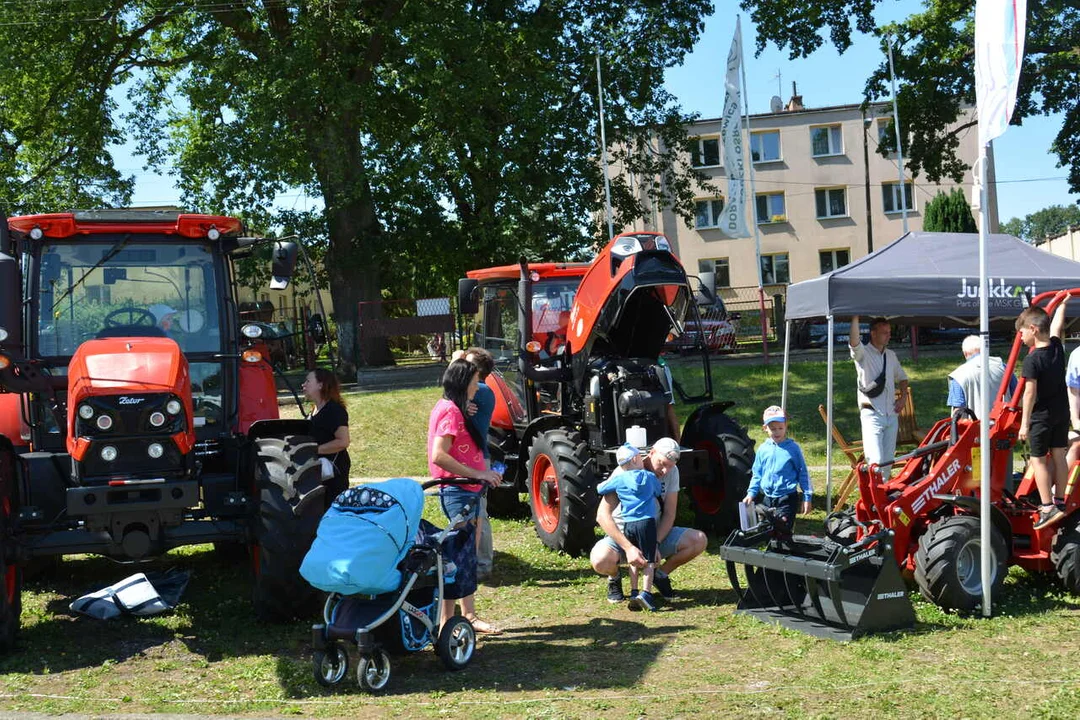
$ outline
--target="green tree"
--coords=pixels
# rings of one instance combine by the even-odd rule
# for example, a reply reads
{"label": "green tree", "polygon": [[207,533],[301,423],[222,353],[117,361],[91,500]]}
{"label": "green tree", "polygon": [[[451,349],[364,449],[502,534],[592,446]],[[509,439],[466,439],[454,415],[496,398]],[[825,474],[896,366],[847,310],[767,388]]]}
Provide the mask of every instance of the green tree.
{"label": "green tree", "polygon": [[1037,243],[1047,238],[1060,235],[1067,231],[1069,227],[1080,226],[1080,208],[1076,205],[1053,205],[1030,214],[1022,218],[1013,218],[1001,226],[1002,231],[1020,238],[1030,243]]}
{"label": "green tree", "polygon": [[[5,53],[0,76],[16,78],[7,96],[16,96],[22,77],[41,77],[40,97],[64,96],[49,108],[49,121],[68,134],[80,133],[101,166],[69,171],[62,150],[53,164],[81,182],[103,184],[97,200],[122,202],[129,191],[103,151],[131,127],[150,165],[174,172],[188,207],[241,214],[266,228],[281,224],[272,202],[286,188],[300,188],[324,203],[314,244],[325,246],[325,263],[336,308],[342,355],[347,364],[378,364],[390,358],[383,344],[358,345],[354,311],[359,301],[381,299],[384,289],[417,294],[442,290],[467,266],[514,260],[522,251],[538,259],[559,259],[585,250],[602,235],[594,222],[602,203],[594,64],[599,53],[604,69],[609,142],[628,169],[662,180],[645,188],[689,216],[693,201],[689,169],[675,160],[685,118],[662,88],[664,68],[679,63],[699,35],[711,6],[706,0],[608,2],[599,0],[491,0],[487,2],[378,0],[225,0],[213,3],[179,3],[169,0],[42,0],[29,7],[0,3],[0,42],[20,40],[23,53]],[[642,215],[644,209],[623,181],[615,182],[613,196],[620,221]],[[136,110],[119,119],[107,93],[126,83]],[[93,61],[84,63],[62,38],[78,30]],[[50,28],[49,41],[64,52],[40,53],[38,27]],[[30,186],[31,174],[16,163],[6,175]],[[41,177],[65,177],[41,160]]]}
{"label": "green tree", "polygon": [[926,206],[924,210],[923,230],[931,232],[978,233],[978,228],[970,209],[966,196],[960,188],[955,188],[949,193],[939,192]]}
{"label": "green tree", "polygon": [[[842,53],[851,45],[852,30],[882,37],[882,63],[869,75],[864,93],[867,102],[889,96],[889,73],[885,35],[894,37],[894,65],[899,84],[898,101],[902,125],[905,160],[914,175],[921,172],[934,181],[947,176],[960,183],[966,167],[956,156],[960,135],[976,124],[974,118],[962,119],[963,110],[974,106],[974,3],[969,0],[924,0],[924,10],[897,24],[878,27],[872,13],[883,0],[818,0],[810,4],[801,0],[741,0],[741,6],[749,11],[758,29],[757,47],[760,51],[768,42],[790,50],[791,59],[807,56],[828,40]],[[1060,166],[1069,168],[1068,178],[1072,191],[1080,191],[1080,54],[1076,51],[1080,20],[1074,0],[1028,0],[1025,56],[1012,123],[1020,125],[1026,117],[1064,112],[1064,124],[1049,149],[1057,155]],[[883,142],[879,150],[884,154],[895,149]]]}

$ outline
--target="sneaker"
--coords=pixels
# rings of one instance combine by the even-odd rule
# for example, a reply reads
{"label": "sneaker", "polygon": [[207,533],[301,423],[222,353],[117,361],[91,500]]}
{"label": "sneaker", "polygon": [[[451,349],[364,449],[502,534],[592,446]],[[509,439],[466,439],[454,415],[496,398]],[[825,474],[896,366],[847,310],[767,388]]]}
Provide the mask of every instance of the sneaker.
{"label": "sneaker", "polygon": [[1055,524],[1064,518],[1065,514],[1055,505],[1051,505],[1046,507],[1040,507],[1038,515],[1038,520],[1033,524],[1033,529],[1037,530]]}
{"label": "sneaker", "polygon": [[632,596],[629,602],[629,609],[640,611],[656,611],[656,604],[652,593],[644,591]]}
{"label": "sneaker", "polygon": [[660,596],[667,600],[673,599],[676,595],[668,575],[662,571],[656,569],[653,581],[653,586]]}
{"label": "sneaker", "polygon": [[607,599],[609,603],[616,604],[623,602],[626,598],[623,592],[621,582],[621,574],[614,577],[609,577],[608,582]]}

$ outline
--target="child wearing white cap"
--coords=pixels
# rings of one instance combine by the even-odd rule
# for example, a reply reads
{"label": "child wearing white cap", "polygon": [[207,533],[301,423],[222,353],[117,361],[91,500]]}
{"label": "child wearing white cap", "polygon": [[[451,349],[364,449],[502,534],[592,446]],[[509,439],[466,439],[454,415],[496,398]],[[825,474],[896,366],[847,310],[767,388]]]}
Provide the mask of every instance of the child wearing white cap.
{"label": "child wearing white cap", "polygon": [[753,465],[751,482],[743,502],[751,506],[759,492],[763,494],[763,506],[775,508],[777,517],[783,531],[790,534],[798,511],[800,494],[802,498],[801,513],[806,514],[811,511],[812,488],[806,463],[801,449],[795,441],[786,437],[787,419],[783,409],[775,405],[767,408],[763,414],[763,429],[769,437],[758,447]]}
{"label": "child wearing white cap", "polygon": [[[615,454],[619,468],[605,481],[597,486],[597,493],[601,496],[613,492],[617,494],[622,508],[623,534],[649,560],[643,571],[631,565],[630,570],[631,593],[629,604],[631,610],[655,610],[656,606],[652,593],[657,554],[657,523],[658,499],[662,494],[662,487],[656,474],[644,469],[642,456],[637,448],[628,443],[619,447]],[[639,574],[643,577],[641,593],[637,591]]]}

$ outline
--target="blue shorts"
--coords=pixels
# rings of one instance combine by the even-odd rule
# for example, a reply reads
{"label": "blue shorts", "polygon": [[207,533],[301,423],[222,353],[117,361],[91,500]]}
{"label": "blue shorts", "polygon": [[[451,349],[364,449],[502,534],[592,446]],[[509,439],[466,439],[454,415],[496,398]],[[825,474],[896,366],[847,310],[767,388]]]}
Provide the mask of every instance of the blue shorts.
{"label": "blue shorts", "polygon": [[441,507],[448,520],[452,520],[463,508],[468,503],[471,507],[470,511],[464,520],[475,520],[479,515],[481,493],[466,490],[458,486],[441,486],[439,493]]}
{"label": "blue shorts", "polygon": [[[663,541],[658,544],[659,555],[662,559],[670,557],[676,554],[679,541],[688,528],[673,526]],[[626,562],[626,558],[625,553],[622,549],[612,538],[605,536],[602,541],[618,553],[620,563]]]}

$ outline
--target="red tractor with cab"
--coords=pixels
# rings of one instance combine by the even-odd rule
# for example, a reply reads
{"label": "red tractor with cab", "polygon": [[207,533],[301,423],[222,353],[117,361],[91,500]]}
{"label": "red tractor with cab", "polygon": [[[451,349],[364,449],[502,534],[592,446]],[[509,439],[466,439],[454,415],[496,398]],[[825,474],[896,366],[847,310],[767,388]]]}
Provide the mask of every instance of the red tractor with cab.
{"label": "red tractor with cab", "polygon": [[595,541],[596,487],[616,466],[614,450],[629,438],[646,437],[645,445],[673,433],[673,393],[685,403],[700,403],[687,420],[681,434],[685,450],[679,460],[680,485],[687,489],[700,526],[722,530],[736,522],[736,506],[748,487],[754,449],[746,431],[724,412],[735,402],[714,402],[708,351],[696,332],[696,358],[681,358],[666,369],[660,356],[665,344],[684,333],[687,323],[701,325],[697,305],[714,302],[708,291],[697,291],[663,234],[638,231],[615,236],[591,263],[528,263],[472,271],[459,282],[458,310],[468,318],[473,343],[493,353],[497,369],[488,379],[497,399],[488,440],[493,459],[505,463],[502,487],[488,492],[491,514],[507,513],[520,503],[519,495],[526,492],[537,534],[546,546],[571,554],[586,553]]}
{"label": "red tractor with cab", "polygon": [[[93,211],[4,218],[0,223],[0,578],[0,651],[12,648],[19,623],[23,567],[38,560],[68,554],[92,553],[135,564],[179,546],[210,543],[231,563],[247,547],[254,574],[253,604],[258,617],[277,621],[308,614],[318,597],[297,572],[324,509],[320,467],[306,420],[279,420],[276,385],[257,326],[240,325],[234,290],[233,263],[262,239],[245,237],[241,221],[228,217],[153,211]],[[297,246],[279,242],[273,252],[276,287],[285,286],[295,266]]]}

